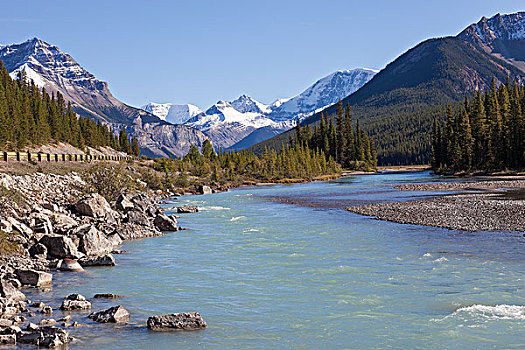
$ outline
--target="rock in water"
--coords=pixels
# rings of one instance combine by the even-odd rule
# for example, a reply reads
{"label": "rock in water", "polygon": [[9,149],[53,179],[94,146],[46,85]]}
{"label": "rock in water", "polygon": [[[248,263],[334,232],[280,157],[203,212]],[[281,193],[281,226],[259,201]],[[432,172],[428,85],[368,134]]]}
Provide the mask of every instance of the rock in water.
{"label": "rock in water", "polygon": [[82,271],[84,270],[80,264],[75,260],[71,259],[64,259],[59,261],[57,265],[57,269],[64,271],[72,271],[77,272]]}
{"label": "rock in water", "polygon": [[194,213],[198,212],[198,208],[199,207],[195,206],[185,205],[187,206],[183,206],[177,207],[177,212],[180,213]]}
{"label": "rock in water", "polygon": [[40,243],[44,245],[47,249],[49,254],[53,257],[61,259],[68,258],[77,259],[84,255],[78,251],[74,243],[69,237],[58,235],[45,235],[40,239]]}
{"label": "rock in water", "polygon": [[106,255],[94,257],[85,257],[79,260],[80,265],[84,267],[91,266],[115,266],[115,260],[112,254],[106,254]]}
{"label": "rock in water", "polygon": [[162,232],[169,231],[177,231],[178,229],[177,224],[177,220],[171,217],[169,217],[165,214],[161,212],[156,216],[154,220],[154,224],[158,230]]}
{"label": "rock in water", "polygon": [[113,299],[120,298],[121,296],[116,294],[110,293],[99,293],[94,295],[94,298],[104,298]]}
{"label": "rock in water", "polygon": [[37,287],[44,285],[51,284],[52,280],[52,274],[46,272],[33,270],[17,270],[16,273],[20,281],[23,285],[27,285]]}
{"label": "rock in water", "polygon": [[123,307],[121,305],[115,306],[108,309],[93,313],[88,316],[91,319],[97,322],[104,323],[128,323],[130,318],[129,312]]}
{"label": "rock in water", "polygon": [[189,313],[177,313],[165,315],[153,316],[148,318],[147,323],[147,328],[156,331],[183,330],[192,330],[203,329],[207,327],[206,322],[202,318],[200,314],[196,312],[191,312]]}
{"label": "rock in water", "polygon": [[60,308],[61,310],[65,311],[80,310],[84,310],[91,309],[91,302],[87,301],[85,297],[79,294],[72,294],[68,296],[67,296],[65,300],[63,302]]}

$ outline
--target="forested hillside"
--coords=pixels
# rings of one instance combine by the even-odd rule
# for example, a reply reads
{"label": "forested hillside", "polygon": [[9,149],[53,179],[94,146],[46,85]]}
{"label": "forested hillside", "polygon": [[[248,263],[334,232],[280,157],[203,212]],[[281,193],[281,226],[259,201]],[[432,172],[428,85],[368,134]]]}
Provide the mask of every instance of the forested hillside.
{"label": "forested hillside", "polygon": [[129,140],[125,130],[121,130],[118,137],[106,126],[89,118],[80,117],[72,111],[71,104],[66,102],[60,93],[49,95],[43,88],[41,92],[32,81],[27,81],[24,75],[19,74],[17,81],[12,79],[2,62],[0,60],[0,150],[23,150],[28,147],[60,142],[68,143],[82,150],[87,146],[97,148],[110,145],[113,149],[136,154],[140,153],[136,139]]}
{"label": "forested hillside", "polygon": [[[411,49],[388,65],[359,90],[342,101],[345,106],[348,102],[352,107],[353,113],[376,144],[379,164],[421,164],[430,162],[431,150],[432,124],[434,119],[442,120],[445,116],[445,110],[442,106],[460,101],[477,91],[487,89],[493,76],[497,84],[502,83],[509,77],[514,80],[522,81],[524,73],[517,68],[487,53],[474,45],[459,38],[448,37],[428,40]],[[274,147],[288,139],[288,135],[280,135],[275,138],[255,146],[252,150],[260,152],[265,146]],[[333,105],[323,111],[325,116],[332,116],[336,114],[337,106]],[[319,113],[304,121],[305,124],[319,123],[321,113]]]}
{"label": "forested hillside", "polygon": [[525,88],[514,83],[501,84],[498,89],[493,80],[490,90],[485,93],[476,92],[472,99],[466,99],[463,106],[455,111],[449,106],[447,113],[447,119],[442,127],[439,122],[435,121],[433,132],[432,155],[432,166],[437,172],[458,171],[466,171],[514,169],[525,169]]}

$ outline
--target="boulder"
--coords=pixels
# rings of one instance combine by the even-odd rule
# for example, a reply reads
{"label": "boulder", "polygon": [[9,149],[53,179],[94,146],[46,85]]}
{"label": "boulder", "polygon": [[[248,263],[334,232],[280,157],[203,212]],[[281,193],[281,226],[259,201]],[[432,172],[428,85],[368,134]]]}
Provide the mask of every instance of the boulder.
{"label": "boulder", "polygon": [[78,223],[75,219],[68,215],[60,213],[57,213],[53,212],[50,216],[52,221],[53,221],[55,229],[66,231],[74,227],[78,227]]}
{"label": "boulder", "polygon": [[0,278],[0,297],[10,300],[15,301],[25,300],[25,295],[16,288],[9,281]]}
{"label": "boulder", "polygon": [[125,194],[121,194],[118,198],[116,202],[116,208],[121,211],[126,212],[127,212],[134,209],[135,207],[133,203]]}
{"label": "boulder", "polygon": [[158,213],[154,220],[154,224],[157,229],[162,232],[169,231],[177,231],[178,227],[177,226],[177,220],[171,217],[169,217],[165,214],[161,212],[159,213]]}
{"label": "boulder", "polygon": [[84,198],[77,202],[74,206],[75,211],[80,214],[84,216],[88,216],[98,218],[103,218],[110,214],[114,213],[111,207],[104,197],[98,194],[92,194],[89,196]]}
{"label": "boulder", "polygon": [[149,226],[150,222],[147,216],[142,212],[135,210],[128,212],[126,218],[125,217],[125,222],[133,224],[135,224],[143,226]]}
{"label": "boulder", "polygon": [[146,195],[146,194],[142,193],[131,198],[131,201],[138,210],[145,212],[148,208],[152,206],[153,204],[152,200]]}
{"label": "boulder", "polygon": [[210,194],[212,193],[212,189],[208,186],[204,185],[199,185],[201,186],[198,186],[197,192],[204,195],[206,194]]}
{"label": "boulder", "polygon": [[72,294],[68,296],[67,296],[65,300],[63,302],[60,308],[61,310],[65,311],[80,310],[84,310],[91,309],[91,302],[87,301],[85,297],[79,294]]}
{"label": "boulder", "polygon": [[0,345],[9,345],[16,344],[16,340],[17,340],[16,334],[4,334],[0,335]]}
{"label": "boulder", "polygon": [[198,212],[198,207],[196,206],[187,205],[185,206],[181,206],[177,207],[177,212],[180,213],[194,213]]}
{"label": "boulder", "polygon": [[107,236],[108,240],[110,241],[114,248],[115,247],[120,246],[122,243],[123,242],[121,237],[116,233],[115,233]]}
{"label": "boulder", "polygon": [[60,260],[57,265],[57,270],[68,271],[79,272],[84,270],[80,264],[75,260],[65,258],[67,259]]}
{"label": "boulder", "polygon": [[18,278],[23,285],[27,285],[35,287],[39,287],[39,286],[51,284],[52,280],[52,274],[46,272],[28,269],[26,270],[19,269],[21,270],[16,270],[16,275],[17,273]]}
{"label": "boulder", "polygon": [[44,235],[49,235],[53,233],[53,227],[51,221],[49,217],[43,213],[37,212],[32,212],[28,218],[28,223],[30,227],[34,232],[37,239],[40,239]]}
{"label": "boulder", "polygon": [[113,245],[95,226],[91,226],[89,230],[81,236],[79,246],[79,250],[89,256],[98,256],[103,255],[109,253],[113,250]]}
{"label": "boulder", "polygon": [[116,232],[120,236],[122,240],[126,240],[137,239],[162,235],[162,233],[155,228],[152,228],[130,223],[124,223],[117,228]]}
{"label": "boulder", "polygon": [[191,312],[189,313],[177,313],[165,315],[153,316],[148,318],[147,323],[147,328],[151,330],[157,331],[176,330],[192,330],[203,329],[207,327],[206,322],[202,318],[200,314],[196,312]]}
{"label": "boulder", "polygon": [[56,258],[62,259],[66,258],[77,259],[84,255],[78,251],[74,243],[69,237],[58,235],[45,235],[40,239],[40,243],[46,246],[49,255]]}
{"label": "boulder", "polygon": [[123,307],[119,305],[120,306],[115,306],[108,309],[93,313],[88,316],[91,319],[97,322],[104,323],[128,323],[130,318],[129,312]]}
{"label": "boulder", "polygon": [[51,315],[53,313],[53,309],[49,306],[44,306],[40,311],[42,314],[47,315]]}
{"label": "boulder", "polygon": [[56,327],[52,326],[43,326],[33,330],[29,330],[18,335],[17,341],[22,344],[30,344],[39,347],[55,348],[63,346],[71,341],[73,337],[70,337],[68,332],[61,328]]}
{"label": "boulder", "polygon": [[58,205],[54,203],[45,203],[41,206],[45,209],[49,210],[53,212],[57,212],[61,210],[60,209]]}
{"label": "boulder", "polygon": [[48,255],[47,254],[48,251],[46,246],[40,243],[37,243],[35,244],[29,248],[29,253],[31,257],[36,258],[40,257],[44,258]]}
{"label": "boulder", "polygon": [[94,256],[89,256],[82,258],[78,260],[79,264],[83,267],[92,266],[115,266],[115,261],[114,257],[110,254],[104,254],[106,255],[92,257]]}

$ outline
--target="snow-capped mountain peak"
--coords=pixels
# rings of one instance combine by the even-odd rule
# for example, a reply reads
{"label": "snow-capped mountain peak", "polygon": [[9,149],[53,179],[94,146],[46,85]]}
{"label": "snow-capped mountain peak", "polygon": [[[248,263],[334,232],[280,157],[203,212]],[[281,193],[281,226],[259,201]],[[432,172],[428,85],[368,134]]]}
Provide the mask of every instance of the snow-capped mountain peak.
{"label": "snow-capped mountain peak", "polygon": [[231,106],[241,113],[260,113],[265,114],[271,112],[271,108],[269,106],[259,102],[247,95],[243,94],[237,99],[231,102]]}
{"label": "snow-capped mountain peak", "polygon": [[525,40],[525,12],[517,12],[517,13],[501,15],[499,13],[490,18],[482,17],[480,21],[467,27],[459,36],[474,41],[479,44],[491,45],[496,40]]}

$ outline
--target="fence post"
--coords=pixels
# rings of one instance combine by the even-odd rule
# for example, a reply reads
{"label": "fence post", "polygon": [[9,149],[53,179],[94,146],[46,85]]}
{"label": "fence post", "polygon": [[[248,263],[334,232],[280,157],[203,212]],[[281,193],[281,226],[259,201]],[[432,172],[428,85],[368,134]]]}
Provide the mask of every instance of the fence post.
{"label": "fence post", "polygon": [[37,157],[38,162],[41,162],[42,160],[42,155],[43,154],[39,153],[38,152]]}
{"label": "fence post", "polygon": [[78,156],[76,153],[74,156],[74,161],[78,161]]}
{"label": "fence post", "polygon": [[46,157],[48,162],[52,161],[51,160],[51,154],[47,154]]}
{"label": "fence post", "polygon": [[27,159],[29,163],[31,160],[31,154],[28,150],[27,155]]}
{"label": "fence post", "polygon": [[8,156],[7,152],[3,152],[3,157],[5,162],[9,161],[8,160]]}
{"label": "fence post", "polygon": [[57,154],[55,154],[55,162],[58,162],[59,160],[59,155]]}

